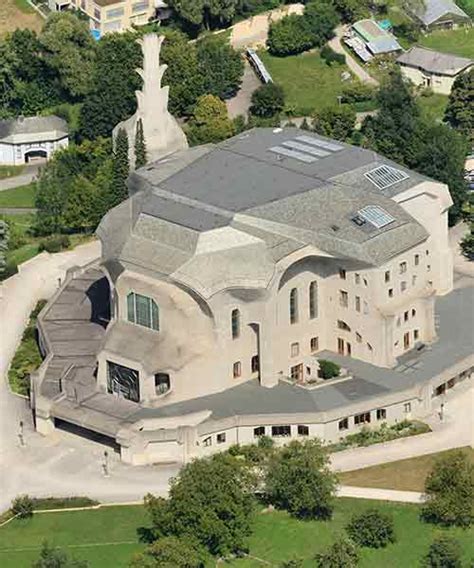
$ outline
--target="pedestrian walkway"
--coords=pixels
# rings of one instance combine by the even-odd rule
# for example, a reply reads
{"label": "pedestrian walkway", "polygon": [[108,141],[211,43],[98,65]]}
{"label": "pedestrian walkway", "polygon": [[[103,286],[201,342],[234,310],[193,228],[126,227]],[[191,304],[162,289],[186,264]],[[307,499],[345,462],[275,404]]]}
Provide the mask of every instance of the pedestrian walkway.
{"label": "pedestrian walkway", "polygon": [[374,488],[346,486],[340,486],[337,490],[337,495],[340,497],[348,497],[366,499],[412,503],[423,503],[425,500],[425,494],[418,492],[393,490]]}
{"label": "pedestrian walkway", "polygon": [[38,175],[40,167],[37,163],[36,165],[26,166],[22,173],[19,175],[5,178],[0,180],[0,191],[3,191],[27,185],[36,179]]}

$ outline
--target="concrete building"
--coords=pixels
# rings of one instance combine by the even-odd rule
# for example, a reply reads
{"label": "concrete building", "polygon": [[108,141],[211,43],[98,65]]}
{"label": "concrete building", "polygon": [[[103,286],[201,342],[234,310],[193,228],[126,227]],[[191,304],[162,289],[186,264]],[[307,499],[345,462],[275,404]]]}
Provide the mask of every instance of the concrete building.
{"label": "concrete building", "polygon": [[[364,57],[356,51],[361,58],[365,61],[369,60],[372,56],[382,55],[401,51],[402,49],[395,36],[387,30],[382,28],[376,21],[369,19],[363,19],[353,24],[351,28],[353,39],[357,39],[362,42],[365,49],[370,56]],[[354,47],[358,47],[356,43]]]}
{"label": "concrete building", "polygon": [[427,30],[431,31],[435,29],[454,29],[460,26],[471,24],[471,18],[452,0],[426,0],[416,4],[413,9],[412,14],[415,19]]}
{"label": "concrete building", "polygon": [[[97,231],[102,243],[102,263],[70,272],[64,284],[39,316],[39,333],[45,361],[33,378],[32,401],[38,430],[44,434],[64,425],[100,434],[121,452],[122,460],[136,464],[172,461],[183,462],[238,442],[252,442],[265,433],[279,440],[310,435],[333,441],[369,423],[393,422],[428,412],[434,398],[473,372],[472,306],[474,287],[453,291],[452,257],[448,246],[447,213],[452,202],[446,186],[402,167],[373,152],[294,129],[253,129],[219,144],[182,150],[135,171],[129,179],[130,198],[105,215]],[[341,365],[340,377],[322,381],[318,372],[320,359],[329,359]]]}
{"label": "concrete building", "polygon": [[49,0],[49,6],[52,11],[60,11],[72,8],[80,11],[87,15],[90,19],[90,25],[92,29],[98,37],[107,33],[124,31],[134,26],[139,26],[147,23],[152,20],[158,20],[167,18],[170,14],[170,10],[163,0]]}
{"label": "concrete building", "polygon": [[43,117],[20,117],[16,119],[0,120],[0,165],[20,165],[38,160],[48,160],[54,151],[68,146],[68,124],[63,120],[55,115]]}
{"label": "concrete building", "polygon": [[467,72],[474,66],[474,61],[471,59],[435,51],[424,47],[414,46],[400,56],[397,60],[403,75],[412,81],[415,85],[430,88],[436,93],[449,95],[453,84],[456,77],[463,73]]}

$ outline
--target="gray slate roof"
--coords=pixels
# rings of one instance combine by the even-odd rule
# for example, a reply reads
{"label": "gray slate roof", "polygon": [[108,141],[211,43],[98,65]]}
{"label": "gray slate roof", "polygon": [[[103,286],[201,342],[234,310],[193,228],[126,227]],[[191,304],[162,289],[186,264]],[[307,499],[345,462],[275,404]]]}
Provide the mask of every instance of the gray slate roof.
{"label": "gray slate roof", "polygon": [[68,126],[66,121],[55,115],[51,115],[49,116],[21,117],[16,119],[0,120],[0,140],[4,140],[10,136],[25,134],[37,134],[50,133],[52,130],[65,136],[68,134]]}
{"label": "gray slate roof", "polygon": [[[377,265],[428,238],[426,230],[391,198],[429,179],[419,174],[409,171],[372,151],[338,142],[336,151],[330,150],[311,162],[301,161],[273,148],[296,142],[303,135],[320,144],[336,144],[320,136],[293,128],[277,129],[261,128],[249,131],[216,145],[194,148],[174,154],[142,168],[131,175],[129,185],[132,197],[109,213],[101,222],[98,233],[102,240],[104,262],[117,261],[122,265],[154,275],[169,277],[198,288],[206,298],[219,288],[219,277],[223,276],[222,285],[237,285],[238,279],[252,280],[252,271],[260,283],[271,277],[273,264],[288,254],[306,246],[314,246],[337,257],[354,259],[367,265]],[[351,220],[359,210],[368,205],[378,205],[394,218],[393,222],[379,229],[369,224],[361,228]],[[405,174],[406,178],[384,189],[379,189],[364,174],[381,165],[388,165]],[[228,249],[216,246],[209,254],[196,254],[204,234],[214,230],[216,242],[221,242],[220,230],[226,229],[228,239],[247,234],[247,241],[238,246],[233,241]],[[240,267],[238,262],[240,251],[246,257]]]}
{"label": "gray slate roof", "polygon": [[469,16],[458,6],[457,6],[453,0],[424,0],[414,12],[416,16],[420,19],[425,26],[429,26],[445,15],[452,14],[462,19],[470,20]]}
{"label": "gray slate roof", "polygon": [[398,58],[397,62],[401,64],[421,69],[428,72],[441,74],[450,76],[454,76],[466,69],[474,64],[474,60],[450,54],[438,52],[424,47],[414,46]]}

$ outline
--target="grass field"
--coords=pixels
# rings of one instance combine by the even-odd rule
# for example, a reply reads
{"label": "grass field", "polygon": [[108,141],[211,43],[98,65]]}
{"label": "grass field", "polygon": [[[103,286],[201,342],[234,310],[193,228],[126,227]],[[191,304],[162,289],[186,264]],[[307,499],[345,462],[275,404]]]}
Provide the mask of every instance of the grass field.
{"label": "grass field", "polygon": [[[266,561],[264,563],[254,559],[239,559],[226,564],[235,568],[256,568],[264,566],[278,566],[282,561],[298,556],[305,559],[305,568],[314,566],[312,558],[336,539],[351,516],[375,506],[394,517],[398,542],[382,550],[362,550],[361,568],[414,568],[419,566],[419,560],[426,552],[433,537],[440,530],[419,521],[419,506],[413,505],[350,499],[337,499],[333,520],[326,522],[298,521],[281,512],[256,515],[254,535],[249,540],[251,556]],[[137,540],[136,529],[149,523],[143,508],[138,506],[104,508],[99,510],[57,513],[36,515],[31,519],[25,521],[15,520],[0,529],[0,565],[4,568],[28,568],[37,556],[43,540],[47,538],[52,544],[62,547],[77,558],[88,560],[92,568],[119,568],[126,567],[132,554],[143,547]],[[474,530],[451,529],[446,532],[457,538],[462,546],[466,563],[474,557]]]}
{"label": "grass field", "polygon": [[444,52],[471,58],[474,58],[474,27],[469,28],[460,28],[455,30],[435,31],[425,36],[421,36],[418,43],[423,46]]}
{"label": "grass field", "polygon": [[[448,455],[455,450],[446,451],[398,461],[339,474],[341,484],[353,486],[415,491],[423,491],[426,477],[432,469],[435,462],[439,457]],[[466,447],[461,450],[468,455],[474,465],[474,449]]]}
{"label": "grass field", "polygon": [[1,167],[0,165],[0,179],[4,179],[9,177],[16,176],[20,174],[24,168],[24,166],[23,165],[19,166],[6,166],[2,165]]}
{"label": "grass field", "polygon": [[6,190],[0,192],[0,207],[21,208],[34,208],[35,206],[36,185],[34,181],[33,183],[23,186]]}
{"label": "grass field", "polygon": [[318,52],[313,52],[287,57],[275,57],[262,50],[259,54],[275,82],[280,84],[285,91],[287,107],[294,109],[295,114],[300,116],[309,115],[315,110],[332,105],[338,105],[337,96],[341,94],[345,83],[341,79],[341,73],[348,68],[344,65],[336,65],[329,67],[321,58]]}
{"label": "grass field", "polygon": [[26,0],[0,0],[0,37],[18,28],[23,29],[28,28],[38,31],[42,28],[44,21],[34,9],[30,6]]}
{"label": "grass field", "polygon": [[437,94],[434,93],[429,96],[420,96],[417,98],[422,113],[428,120],[441,122],[443,119],[446,107],[447,106],[449,97],[447,95]]}

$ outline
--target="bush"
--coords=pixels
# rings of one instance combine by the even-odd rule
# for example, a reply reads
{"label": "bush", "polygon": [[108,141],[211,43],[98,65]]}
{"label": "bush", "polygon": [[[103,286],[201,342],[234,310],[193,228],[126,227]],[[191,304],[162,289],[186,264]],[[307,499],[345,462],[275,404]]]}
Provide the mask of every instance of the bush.
{"label": "bush", "polygon": [[461,568],[462,564],[462,555],[460,546],[457,540],[447,535],[441,535],[436,537],[432,543],[422,565],[428,568]]}
{"label": "bush", "polygon": [[66,235],[54,235],[41,240],[39,244],[39,252],[45,251],[51,253],[56,253],[70,246],[70,238]]}
{"label": "bush", "polygon": [[34,508],[33,500],[27,495],[20,495],[15,498],[12,502],[11,511],[20,518],[28,518],[32,517]]}
{"label": "bush", "polygon": [[393,519],[389,516],[379,512],[376,508],[365,512],[359,515],[354,516],[346,527],[347,532],[353,541],[358,545],[373,548],[380,548],[385,547],[390,543],[394,543],[396,539],[394,529]]}
{"label": "bush", "polygon": [[88,497],[76,496],[71,497],[58,497],[36,498],[32,499],[34,510],[48,510],[55,509],[74,508],[95,506],[99,504],[99,502]]}
{"label": "bush", "polygon": [[425,521],[446,526],[456,525],[466,527],[470,526],[474,519],[474,466],[463,452],[457,452],[440,458],[435,464],[425,483],[425,492],[429,498],[422,508],[422,517]]}
{"label": "bush", "polygon": [[0,281],[1,281],[5,280],[14,275],[18,273],[18,267],[16,263],[12,262],[7,262],[3,270],[0,270]]}
{"label": "bush", "polygon": [[310,49],[313,45],[313,40],[307,25],[303,17],[299,15],[294,14],[287,16],[276,22],[271,23],[268,34],[267,45],[268,50],[272,55],[283,56],[298,54]]}
{"label": "bush", "polygon": [[143,553],[136,554],[132,559],[130,563],[130,568],[160,567],[187,568],[204,568],[207,559],[205,551],[191,539],[183,538],[178,538],[174,536],[169,536],[160,539],[147,547]]}
{"label": "bush", "polygon": [[251,98],[251,103],[250,112],[254,115],[264,118],[272,118],[279,114],[283,109],[285,105],[285,99],[284,92],[281,86],[273,83],[269,83],[261,86],[254,91]]}
{"label": "bush", "polygon": [[320,54],[322,59],[326,62],[326,64],[330,66],[334,63],[343,65],[346,61],[345,54],[336,53],[329,45],[325,45],[321,50]]}
{"label": "bush", "polygon": [[316,555],[315,559],[317,568],[354,568],[358,565],[359,557],[359,553],[357,548],[354,543],[347,539],[344,539],[339,542],[336,542],[332,545],[324,552]]}
{"label": "bush", "polygon": [[351,136],[353,132],[356,120],[356,111],[350,106],[345,104],[337,106],[324,108],[317,112],[313,116],[313,127],[314,131],[325,136],[339,140],[344,141],[348,140]]}
{"label": "bush", "polygon": [[318,362],[320,367],[318,372],[318,376],[326,380],[335,377],[339,376],[340,370],[340,366],[333,362],[328,360],[320,359]]}
{"label": "bush", "polygon": [[370,101],[374,100],[375,94],[375,90],[370,86],[364,83],[360,82],[355,82],[344,87],[342,93],[342,103],[354,104],[354,103]]}

